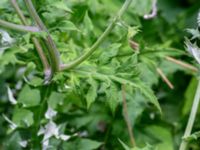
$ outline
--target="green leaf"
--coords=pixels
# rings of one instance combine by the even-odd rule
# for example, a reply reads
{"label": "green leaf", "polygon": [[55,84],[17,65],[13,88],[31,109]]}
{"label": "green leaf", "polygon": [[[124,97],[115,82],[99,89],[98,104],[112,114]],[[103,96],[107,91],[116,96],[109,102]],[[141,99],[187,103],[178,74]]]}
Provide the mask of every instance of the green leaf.
{"label": "green leaf", "polygon": [[123,146],[124,150],[134,150],[132,149],[125,144],[124,142],[119,139],[118,139],[122,146]]}
{"label": "green leaf", "polygon": [[[181,4],[177,1],[172,0],[164,1],[166,0],[162,0],[158,1],[158,6],[161,11],[161,16],[169,23],[175,23],[177,21],[177,17],[180,13],[181,12],[183,11],[183,7],[182,7],[178,4]],[[176,9],[172,9],[174,8],[175,5],[176,7]]]}
{"label": "green leaf", "polygon": [[84,21],[85,29],[86,27],[89,31],[93,31],[94,27],[92,21],[89,16],[87,11],[85,14]]}
{"label": "green leaf", "polygon": [[133,27],[129,26],[128,29],[128,39],[130,39],[134,37],[140,30],[139,31],[139,26],[134,27],[136,26]]}
{"label": "green leaf", "polygon": [[87,109],[88,107],[88,110],[91,105],[95,100],[97,96],[97,90],[98,86],[96,81],[92,78],[91,77],[88,79],[88,83],[92,86],[90,86],[86,95]]}
{"label": "green leaf", "polygon": [[[157,73],[155,73],[155,69],[153,67],[153,70],[151,66],[150,68],[147,64],[146,66],[146,63],[142,63],[144,64],[139,64],[139,68],[141,73],[140,76],[140,77],[142,80],[143,81],[150,86],[157,85],[159,80],[159,77]],[[146,73],[143,73],[144,72]]]}
{"label": "green leaf", "polygon": [[109,88],[105,91],[106,95],[106,99],[108,99],[106,101],[108,104],[113,114],[114,114],[114,113],[119,102],[119,98],[118,93],[119,92],[116,85],[113,83],[112,83]]}
{"label": "green leaf", "polygon": [[64,95],[60,93],[54,92],[52,92],[48,100],[48,104],[52,109],[56,109],[58,105],[62,105],[64,99]]}
{"label": "green leaf", "polygon": [[116,81],[122,84],[126,84],[134,87],[135,88],[139,89],[142,94],[148,99],[145,99],[149,102],[150,102],[155,105],[160,112],[161,114],[161,111],[162,113],[161,108],[157,99],[153,92],[148,85],[146,85],[138,79],[139,80],[136,80],[132,81],[121,78],[114,76],[110,76],[112,80]]}
{"label": "green leaf", "polygon": [[156,150],[156,149],[148,144],[146,144],[148,145],[143,148],[139,148],[137,147],[131,148],[129,147],[123,142],[119,139],[118,139],[122,146],[123,146],[124,150]]}
{"label": "green leaf", "polygon": [[96,149],[102,145],[102,144],[103,143],[92,140],[88,139],[81,139],[78,145],[78,149],[76,150],[92,150]]}
{"label": "green leaf", "polygon": [[195,132],[190,135],[190,136],[182,138],[185,140],[188,141],[195,141],[199,139],[200,137],[200,131],[196,132]]}
{"label": "green leaf", "polygon": [[197,80],[195,77],[193,77],[190,82],[184,94],[185,99],[184,102],[182,109],[182,115],[184,116],[190,113],[191,108],[193,103],[193,101],[196,91],[198,81]]}
{"label": "green leaf", "polygon": [[52,4],[52,6],[57,8],[58,9],[64,10],[64,11],[72,13],[72,11],[66,4],[63,0],[61,1],[57,1]]}
{"label": "green leaf", "polygon": [[[147,104],[146,98],[140,91],[139,93],[137,89],[136,91],[132,93],[134,94],[129,94],[128,90],[126,93],[127,103],[128,115],[131,125],[133,126],[137,123],[137,119],[141,116],[144,110],[147,107],[146,102]],[[125,88],[128,89],[128,87]]]}
{"label": "green leaf", "polygon": [[33,117],[33,113],[30,111],[26,109],[16,109],[13,114],[12,121],[19,127],[23,127],[27,128],[25,127],[30,127],[34,122]]}
{"label": "green leaf", "polygon": [[85,139],[78,139],[72,142],[68,141],[70,142],[65,142],[63,145],[63,149],[66,150],[95,150],[101,146],[102,144],[101,142],[93,141],[95,140]]}
{"label": "green leaf", "polygon": [[44,81],[42,78],[38,77],[33,77],[29,83],[28,84],[32,86],[37,87],[43,85]]}
{"label": "green leaf", "polygon": [[[173,147],[173,139],[171,131],[169,128],[164,127],[156,125],[151,125],[153,126],[149,126],[145,128],[145,132],[149,138],[149,140],[155,139],[154,140],[154,144],[157,148],[159,150],[171,150],[175,149]],[[147,142],[147,141],[148,140],[144,141]],[[151,149],[154,150],[156,149]]]}
{"label": "green leaf", "polygon": [[157,150],[157,147],[156,149],[152,146],[148,144],[147,145],[147,146],[143,148],[140,148],[136,147],[131,150]]}
{"label": "green leaf", "polygon": [[60,30],[63,31],[67,32],[68,31],[81,31],[74,25],[75,24],[70,21],[66,20],[63,21],[57,24],[57,27],[52,28],[54,29],[55,28]]}
{"label": "green leaf", "polygon": [[20,93],[18,98],[18,102],[23,104],[23,107],[31,107],[39,105],[41,100],[40,91],[36,89],[32,89],[27,85],[25,85]]}
{"label": "green leaf", "polygon": [[122,45],[123,44],[117,43],[113,43],[113,44],[109,46],[109,51],[106,51],[101,54],[99,58],[99,60],[102,64],[106,64],[107,63],[111,61],[109,60],[117,55],[119,50]]}
{"label": "green leaf", "polygon": [[156,96],[155,97],[154,93],[148,85],[146,85],[140,81],[139,80],[134,84],[136,84],[136,88],[138,88],[143,95],[147,98],[147,102],[148,101],[156,106],[160,113],[162,113],[162,111],[159,103]]}
{"label": "green leaf", "polygon": [[134,8],[133,11],[135,13],[141,16],[145,16],[143,15],[150,13],[152,5],[152,0],[141,1],[139,0],[133,0],[132,4]]}
{"label": "green leaf", "polygon": [[3,146],[4,147],[0,150],[6,149],[7,150],[22,150],[22,149],[19,143],[20,142],[22,141],[20,134],[20,132],[18,131],[16,132],[14,132],[8,136],[8,138],[4,141]]}

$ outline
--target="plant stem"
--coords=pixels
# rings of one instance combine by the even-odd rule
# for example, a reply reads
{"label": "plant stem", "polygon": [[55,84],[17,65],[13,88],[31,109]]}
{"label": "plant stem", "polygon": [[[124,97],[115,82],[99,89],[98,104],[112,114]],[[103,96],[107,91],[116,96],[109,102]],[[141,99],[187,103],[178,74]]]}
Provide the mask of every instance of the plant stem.
{"label": "plant stem", "polygon": [[51,64],[54,72],[57,72],[59,70],[60,62],[60,56],[59,51],[58,51],[56,46],[47,29],[43,22],[40,18],[31,0],[24,0],[25,3],[29,12],[30,12],[30,15],[35,22],[36,22],[39,27],[47,33],[47,37],[45,41],[48,48],[49,54],[51,58]]}
{"label": "plant stem", "polygon": [[122,88],[122,93],[123,107],[124,120],[125,120],[127,126],[130,139],[131,145],[132,143],[132,148],[135,147],[135,140],[133,135],[132,128],[130,121],[128,117],[128,111],[126,99],[126,93],[125,86],[123,83]]}
{"label": "plant stem", "polygon": [[[51,69],[49,65],[49,63],[46,57],[42,47],[38,39],[34,37],[32,37],[32,40],[36,48],[38,54],[43,65],[44,69],[45,78],[45,82],[48,82],[46,81],[50,80],[51,76],[52,76]],[[24,25],[28,25],[28,22],[27,22],[25,17],[16,1],[17,0],[11,0],[11,3],[14,8],[16,11],[21,21]]]}
{"label": "plant stem", "polygon": [[156,69],[158,73],[166,84],[168,85],[170,89],[174,89],[174,86],[173,85],[163,72],[160,68],[156,68]]}
{"label": "plant stem", "polygon": [[182,61],[176,59],[172,57],[167,56],[166,58],[167,60],[179,65],[183,67],[191,70],[195,72],[199,71],[198,70],[197,68],[193,66]]}
{"label": "plant stem", "polygon": [[185,138],[189,136],[190,136],[194,123],[196,116],[200,100],[200,80],[198,81],[198,85],[196,91],[196,92],[193,103],[190,114],[188,121],[187,126],[185,130],[185,132],[180,146],[179,150],[186,150],[187,148],[188,142],[185,140],[183,139]]}
{"label": "plant stem", "polygon": [[16,1],[17,0],[11,0],[11,3],[13,7],[17,13],[17,14],[21,21],[24,25],[28,25],[28,24],[25,17],[20,8]]}
{"label": "plant stem", "polygon": [[51,91],[53,87],[53,84],[49,84],[51,85],[43,85],[45,86],[41,87],[41,91],[43,91],[41,97],[42,95],[42,100],[38,110],[37,113],[37,115],[35,121],[35,127],[33,132],[34,134],[33,139],[34,143],[32,148],[35,149],[41,146],[40,145],[41,142],[37,135],[40,128],[41,123],[41,119],[44,114],[45,114],[45,110],[47,107],[47,101],[50,95]]}
{"label": "plant stem", "polygon": [[68,64],[64,64],[60,66],[60,70],[67,70],[75,67],[82,63],[84,61],[94,53],[99,46],[105,39],[112,30],[114,27],[116,23],[119,19],[121,19],[122,16],[125,12],[129,6],[131,4],[132,0],[126,0],[122,7],[119,11],[117,15],[106,29],[103,33],[91,47],[88,51],[81,56],[75,60],[71,62]]}
{"label": "plant stem", "polygon": [[41,32],[41,30],[37,27],[33,26],[29,26],[19,25],[5,21],[0,19],[0,26],[4,28],[10,29],[23,32]]}

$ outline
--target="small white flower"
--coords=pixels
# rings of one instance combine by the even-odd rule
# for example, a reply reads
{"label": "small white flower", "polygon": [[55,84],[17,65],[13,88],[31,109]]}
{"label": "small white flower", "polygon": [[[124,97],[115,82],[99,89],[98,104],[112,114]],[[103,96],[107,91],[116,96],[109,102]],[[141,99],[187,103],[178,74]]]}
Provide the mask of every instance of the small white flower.
{"label": "small white flower", "polygon": [[44,141],[52,137],[53,136],[55,136],[57,139],[59,136],[59,129],[56,124],[52,121],[50,121],[45,127],[45,131],[43,141]]}
{"label": "small white flower", "polygon": [[150,113],[150,119],[153,120],[155,119],[155,113]]}
{"label": "small white flower", "polygon": [[28,141],[24,140],[25,141],[21,141],[19,142],[20,146],[24,148],[27,147],[28,143]]}
{"label": "small white flower", "polygon": [[60,134],[59,132],[60,126],[58,126],[52,121],[54,116],[56,116],[57,112],[54,110],[49,106],[48,105],[48,109],[45,114],[45,118],[48,119],[49,119],[49,121],[44,127],[40,127],[40,128],[37,134],[38,136],[40,135],[44,135],[43,137],[42,144],[43,150],[47,150],[50,146],[51,147],[49,144],[49,139],[52,137],[57,137],[55,138],[60,139],[66,141],[69,139],[70,139],[71,136],[63,134]]}
{"label": "small white flower", "polygon": [[49,143],[49,139],[52,137],[57,137],[55,138],[60,139],[65,141],[69,140],[71,136],[62,134],[59,133],[59,128],[61,127],[59,127],[51,120],[44,126],[46,127],[41,127],[37,134],[38,136],[43,134],[44,136],[42,141],[43,149],[44,150],[45,150],[50,147]]}
{"label": "small white flower", "polygon": [[186,38],[186,43],[185,41],[187,51],[194,57],[199,64],[200,64],[200,47],[199,49],[195,42],[194,44],[192,43],[187,39]]}
{"label": "small white flower", "polygon": [[89,136],[88,131],[83,131],[79,133],[79,136],[82,137],[88,137]]}
{"label": "small white flower", "polygon": [[58,137],[61,137],[59,138],[65,141],[69,140],[71,136],[62,134]]}
{"label": "small white flower", "polygon": [[45,133],[45,129],[42,127],[41,126],[37,134],[39,136]]}
{"label": "small white flower", "polygon": [[70,89],[71,87],[65,84],[64,85],[65,89]]}
{"label": "small white flower", "polygon": [[12,130],[15,130],[18,126],[13,122],[6,116],[3,114],[3,118],[11,125],[9,125]]}
{"label": "small white flower", "polygon": [[9,48],[10,46],[14,41],[14,39],[10,37],[10,35],[5,31],[0,29],[0,54],[2,54],[3,53],[5,49]]}
{"label": "small white flower", "polygon": [[48,119],[53,119],[54,116],[56,116],[57,112],[55,111],[49,106],[47,112],[45,114],[45,118]]}
{"label": "small white flower", "polygon": [[20,79],[15,86],[16,89],[19,90],[22,88],[23,83]]}
{"label": "small white flower", "polygon": [[43,142],[42,145],[42,150],[48,150],[48,148],[52,147],[50,146],[49,145],[49,140],[47,140]]}
{"label": "small white flower", "polygon": [[11,103],[11,104],[16,105],[17,103],[16,99],[15,99],[11,90],[9,86],[7,86],[7,88],[8,98]]}
{"label": "small white flower", "polygon": [[8,45],[13,43],[14,41],[14,39],[9,36],[11,35],[7,34],[9,33],[5,31],[0,29],[0,33],[2,38],[1,39],[1,43],[4,45]]}

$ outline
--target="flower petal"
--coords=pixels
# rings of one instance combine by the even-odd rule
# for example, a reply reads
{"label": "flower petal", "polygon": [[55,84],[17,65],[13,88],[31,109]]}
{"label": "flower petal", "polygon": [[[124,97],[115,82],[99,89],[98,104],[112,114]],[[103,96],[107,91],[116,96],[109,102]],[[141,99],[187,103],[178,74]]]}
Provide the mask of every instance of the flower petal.
{"label": "flower petal", "polygon": [[48,109],[46,113],[45,114],[45,118],[48,119],[52,119],[55,115],[56,117],[57,112],[55,111],[50,107],[48,107]]}
{"label": "flower petal", "polygon": [[12,102],[10,103],[14,105],[18,103],[17,102],[13,95],[13,94],[9,86],[8,85],[7,90],[9,101]]}

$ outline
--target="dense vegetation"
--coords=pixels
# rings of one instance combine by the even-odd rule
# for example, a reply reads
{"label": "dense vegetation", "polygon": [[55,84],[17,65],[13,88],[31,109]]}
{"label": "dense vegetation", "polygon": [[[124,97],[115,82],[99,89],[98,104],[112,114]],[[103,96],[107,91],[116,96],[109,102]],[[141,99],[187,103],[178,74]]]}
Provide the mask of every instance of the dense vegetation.
{"label": "dense vegetation", "polygon": [[[199,112],[195,120],[195,111],[198,107],[199,93],[198,79],[200,58],[199,54],[200,24],[200,0],[0,0],[0,115],[0,150],[20,150],[24,149],[31,150],[96,150],[178,150],[181,143],[180,150],[200,150],[199,131],[200,127]],[[186,128],[189,117],[192,131]],[[194,113],[189,115],[191,107]],[[192,106],[194,97],[196,103]]]}

